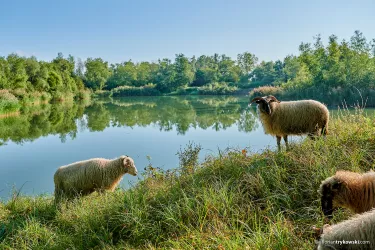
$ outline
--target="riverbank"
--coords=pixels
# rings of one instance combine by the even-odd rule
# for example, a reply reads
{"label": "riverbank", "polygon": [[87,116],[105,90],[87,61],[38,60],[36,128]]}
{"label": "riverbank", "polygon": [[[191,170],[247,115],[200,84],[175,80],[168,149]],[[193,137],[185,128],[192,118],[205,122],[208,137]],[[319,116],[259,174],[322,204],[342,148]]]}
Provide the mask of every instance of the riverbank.
{"label": "riverbank", "polygon": [[69,102],[85,100],[90,100],[92,93],[88,90],[81,90],[76,93],[69,92],[63,93],[56,93],[53,95],[47,92],[28,92],[21,90],[14,90],[0,89],[0,117],[6,117],[15,115],[20,114],[22,109],[28,106],[36,106],[49,103],[64,102]]}
{"label": "riverbank", "polygon": [[328,106],[335,107],[340,106],[355,107],[353,106],[370,107],[375,107],[375,89],[369,88],[362,88],[360,89],[352,87],[342,88],[343,87],[331,88],[323,89],[319,87],[313,86],[306,88],[296,89],[279,87],[271,86],[263,86],[256,88],[252,89],[249,93],[249,98],[251,99],[257,96],[275,95],[279,100],[291,100],[312,99],[320,101]]}
{"label": "riverbank", "polygon": [[242,88],[235,86],[230,86],[226,84],[222,83],[214,83],[206,86],[198,87],[190,87],[180,88],[175,91],[167,93],[163,93],[159,91],[155,88],[155,85],[151,85],[139,87],[125,86],[119,87],[112,90],[103,91],[96,91],[93,96],[100,97],[116,97],[139,96],[168,96],[203,95],[247,95],[252,88],[249,88],[247,85]]}
{"label": "riverbank", "polygon": [[[355,114],[342,113],[330,123],[330,133],[325,140],[321,139],[316,141],[305,140],[300,143],[291,145],[291,150],[279,152],[266,150],[261,153],[249,154],[244,150],[223,152],[217,157],[210,157],[200,164],[196,163],[196,153],[200,148],[192,145],[179,154],[181,165],[176,171],[163,171],[149,167],[145,179],[129,190],[119,190],[99,196],[94,194],[62,206],[60,210],[56,210],[51,196],[42,196],[34,198],[15,195],[12,199],[5,203],[0,203],[0,249],[11,249],[41,248],[48,249],[85,249],[97,247],[107,249],[160,249],[164,248],[187,249],[217,248],[224,249],[312,249],[314,245],[311,226],[322,226],[324,223],[317,190],[321,181],[339,169],[358,171],[367,171],[374,167],[375,131],[374,117],[364,117],[359,111]],[[341,210],[336,213],[333,222],[341,221],[349,216],[349,211]]]}

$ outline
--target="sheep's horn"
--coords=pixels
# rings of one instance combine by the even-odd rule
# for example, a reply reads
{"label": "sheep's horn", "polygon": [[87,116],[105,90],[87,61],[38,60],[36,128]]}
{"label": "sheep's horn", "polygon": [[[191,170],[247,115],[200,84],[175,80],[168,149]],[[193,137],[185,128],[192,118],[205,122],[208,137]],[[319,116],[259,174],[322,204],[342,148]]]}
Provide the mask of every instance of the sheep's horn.
{"label": "sheep's horn", "polygon": [[250,103],[251,103],[261,100],[265,100],[261,97],[254,97],[256,98],[252,99]]}
{"label": "sheep's horn", "polygon": [[269,114],[270,116],[272,112],[270,106],[268,101],[267,103],[267,100],[263,97],[257,97],[253,99],[250,103],[250,104],[254,102],[260,101],[264,103],[265,104],[267,104],[264,107],[265,112]]}

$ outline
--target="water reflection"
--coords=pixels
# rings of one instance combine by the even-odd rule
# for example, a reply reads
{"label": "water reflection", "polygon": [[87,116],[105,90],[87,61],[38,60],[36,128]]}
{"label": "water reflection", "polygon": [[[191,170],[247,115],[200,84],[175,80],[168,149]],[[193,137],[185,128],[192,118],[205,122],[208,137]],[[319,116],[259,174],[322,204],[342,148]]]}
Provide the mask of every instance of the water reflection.
{"label": "water reflection", "polygon": [[151,125],[158,127],[160,131],[171,131],[174,127],[178,134],[184,135],[191,128],[213,129],[217,131],[224,130],[236,124],[240,132],[250,132],[258,127],[255,108],[247,108],[248,101],[246,97],[136,97],[132,98],[96,100],[91,103],[61,103],[27,107],[21,111],[21,115],[4,118],[0,119],[0,145],[10,141],[21,144],[27,141],[32,141],[40,137],[48,135],[58,135],[63,143],[68,138],[75,139],[79,129],[89,129],[89,131],[102,131],[108,127],[145,127]]}

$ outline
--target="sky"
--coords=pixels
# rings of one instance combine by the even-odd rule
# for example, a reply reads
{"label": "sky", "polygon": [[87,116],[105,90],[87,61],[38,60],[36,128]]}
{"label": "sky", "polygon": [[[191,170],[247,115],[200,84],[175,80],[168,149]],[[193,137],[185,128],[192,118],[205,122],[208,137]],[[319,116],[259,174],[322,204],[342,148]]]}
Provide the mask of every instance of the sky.
{"label": "sky", "polygon": [[111,63],[118,63],[130,60],[137,62],[144,61],[156,61],[160,58],[174,58],[176,54],[182,53],[189,57],[202,55],[225,54],[234,59],[240,53],[247,51],[253,53],[261,60],[274,60],[281,59],[290,54],[298,54],[298,47],[301,42],[313,42],[313,37],[320,33],[325,43],[331,34],[337,35],[340,41],[344,39],[349,40],[355,30],[361,30],[368,40],[375,38],[375,0],[309,0],[272,0],[253,1],[249,0],[191,0],[187,1],[177,0],[140,0],[74,1],[70,0],[60,1],[35,1],[0,0],[0,57],[15,52],[22,56],[36,56],[39,60],[51,61],[60,51],[65,56],[71,55],[84,60],[89,57],[95,58],[99,57]]}

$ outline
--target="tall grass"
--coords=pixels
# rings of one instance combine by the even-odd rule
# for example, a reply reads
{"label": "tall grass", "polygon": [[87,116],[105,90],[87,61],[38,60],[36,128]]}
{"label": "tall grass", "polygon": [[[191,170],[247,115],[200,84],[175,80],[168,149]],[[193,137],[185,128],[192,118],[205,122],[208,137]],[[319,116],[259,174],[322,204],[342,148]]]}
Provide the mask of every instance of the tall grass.
{"label": "tall grass", "polygon": [[205,86],[199,88],[198,90],[198,94],[201,95],[228,95],[233,94],[237,92],[238,88],[234,86],[230,86],[226,85],[228,84],[215,82]]}
{"label": "tall grass", "polygon": [[8,90],[2,89],[0,91],[0,114],[7,113],[15,112],[19,110],[21,106],[17,98],[11,93]]}
{"label": "tall grass", "polygon": [[112,90],[112,96],[114,97],[133,96],[156,96],[161,95],[160,91],[159,91],[154,87],[157,85],[150,84],[148,85],[140,87],[126,86],[124,86],[118,87]]}
{"label": "tall grass", "polygon": [[91,94],[91,91],[88,89],[82,89],[78,91],[75,96],[75,99],[80,100],[90,100],[92,92]]}
{"label": "tall grass", "polygon": [[324,89],[324,88],[318,86],[314,86],[303,88],[285,88],[278,86],[261,86],[263,87],[254,88],[249,94],[251,98],[258,96],[273,95],[282,100],[315,99],[325,103],[330,106],[337,106],[346,103],[351,106],[362,105],[358,100],[362,100],[364,104],[368,107],[375,107],[375,90],[370,88],[360,89],[353,87],[346,87],[328,88]]}
{"label": "tall grass", "polygon": [[[199,163],[196,157],[200,150],[200,145],[191,144],[184,150],[179,150],[180,165],[177,169],[165,171],[149,166],[142,181],[129,190],[118,189],[114,193],[94,194],[62,205],[61,209],[56,209],[52,197],[19,197],[12,201],[0,203],[0,249],[7,249],[185,249],[313,249],[314,241],[311,229],[312,225],[321,226],[324,222],[317,190],[322,180],[333,174],[339,169],[361,172],[375,167],[375,124],[374,117],[365,117],[360,109],[355,113],[340,111],[330,123],[330,133],[326,139],[321,138],[315,141],[306,139],[298,143],[292,143],[289,151],[278,152],[267,149],[259,153],[247,153],[247,149],[234,149],[222,152],[217,156],[208,156],[204,162]],[[350,215],[348,211],[342,210],[335,214],[334,222],[341,221]]]}

